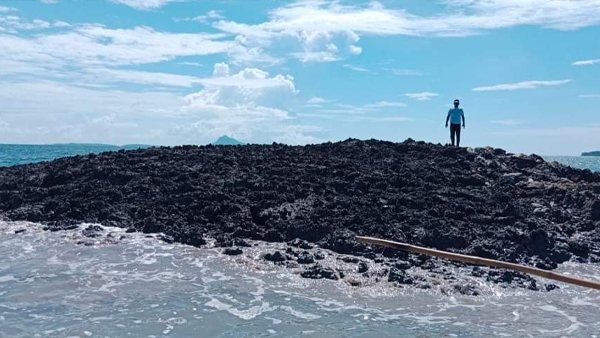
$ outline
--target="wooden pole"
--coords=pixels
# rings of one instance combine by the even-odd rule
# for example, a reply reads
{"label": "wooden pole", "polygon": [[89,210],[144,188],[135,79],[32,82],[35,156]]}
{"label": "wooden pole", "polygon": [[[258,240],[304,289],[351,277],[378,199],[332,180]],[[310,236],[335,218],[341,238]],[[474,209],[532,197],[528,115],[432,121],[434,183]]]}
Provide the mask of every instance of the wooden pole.
{"label": "wooden pole", "polygon": [[363,243],[379,245],[413,253],[429,255],[462,262],[493,267],[509,269],[563,282],[581,286],[600,290],[600,282],[596,282],[582,279],[532,267],[522,265],[474,256],[454,253],[421,247],[403,243],[371,237],[356,236],[357,241]]}

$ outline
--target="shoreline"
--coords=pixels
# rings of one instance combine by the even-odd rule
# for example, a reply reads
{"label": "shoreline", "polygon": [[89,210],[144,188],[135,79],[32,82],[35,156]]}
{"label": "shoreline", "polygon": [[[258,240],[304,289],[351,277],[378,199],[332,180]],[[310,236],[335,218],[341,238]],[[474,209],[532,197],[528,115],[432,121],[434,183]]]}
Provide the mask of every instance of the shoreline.
{"label": "shoreline", "polygon": [[[149,233],[165,233],[163,240],[198,246],[206,245],[206,238],[214,238],[216,245],[233,254],[241,254],[250,240],[287,243],[285,251],[269,255],[272,264],[300,264],[306,278],[340,277],[339,272],[320,265],[308,247],[328,249],[339,254],[360,257],[350,263],[360,270],[361,257],[390,266],[383,277],[402,285],[418,284],[408,270],[416,266],[444,278],[447,268],[454,264],[355,243],[353,235],[378,236],[451,251],[527,264],[549,270],[566,261],[599,262],[600,175],[544,161],[541,157],[506,154],[503,150],[490,148],[458,149],[408,140],[402,143],[349,140],[342,142],[293,147],[284,145],[200,146],[165,147],[113,152],[58,159],[53,161],[0,169],[0,212],[6,219],[42,222],[50,230],[66,229],[80,223],[95,223]],[[498,270],[490,275],[472,267],[472,274],[490,281],[535,289],[540,287],[525,276]],[[458,293],[477,294],[468,288]]]}

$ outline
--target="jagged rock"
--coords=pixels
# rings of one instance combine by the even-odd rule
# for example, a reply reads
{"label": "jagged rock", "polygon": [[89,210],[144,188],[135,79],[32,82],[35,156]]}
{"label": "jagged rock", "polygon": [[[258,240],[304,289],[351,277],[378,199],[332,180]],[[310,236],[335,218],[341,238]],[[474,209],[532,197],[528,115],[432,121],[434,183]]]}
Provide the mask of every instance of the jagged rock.
{"label": "jagged rock", "polygon": [[301,275],[303,278],[318,279],[323,279],[338,280],[340,277],[336,271],[331,268],[326,268],[319,265],[315,265],[302,272]]}
{"label": "jagged rock", "polygon": [[104,230],[101,226],[95,225],[90,225],[82,231],[82,235],[84,235],[86,237],[93,238],[102,236],[102,234]]}
{"label": "jagged rock", "polygon": [[287,244],[294,247],[299,247],[297,248],[308,250],[313,248],[314,246],[307,241],[306,240],[302,240],[298,238],[288,242]]}
{"label": "jagged rock", "polygon": [[311,264],[315,262],[314,258],[309,252],[305,251],[304,251],[298,255],[297,262],[300,264]]}
{"label": "jagged rock", "polygon": [[268,261],[275,262],[282,262],[286,260],[287,259],[286,256],[279,251],[275,251],[274,253],[269,253],[265,254],[264,259]]}
{"label": "jagged rock", "polygon": [[223,252],[223,254],[231,256],[241,255],[243,252],[243,250],[239,248],[235,247],[236,248],[226,248]]}
{"label": "jagged rock", "polygon": [[[227,247],[245,247],[242,241],[251,239],[284,242],[303,250],[312,250],[315,244],[342,254],[374,258],[379,261],[401,259],[410,265],[433,269],[440,263],[398,251],[358,243],[353,236],[364,235],[404,241],[412,244],[551,268],[566,260],[597,261],[600,249],[600,174],[545,162],[538,156],[513,155],[494,148],[462,149],[408,140],[401,143],[350,139],[342,142],[302,146],[272,145],[162,147],[67,158],[33,164],[0,168],[0,218],[41,222],[51,231],[73,228],[82,223],[91,223],[148,233],[164,233],[170,241],[199,246],[206,244],[204,237],[222,238],[221,245]],[[326,256],[314,252],[313,258],[318,261]]]}
{"label": "jagged rock", "polygon": [[360,262],[358,265],[358,273],[364,273],[368,271],[369,270],[368,265],[364,262]]}
{"label": "jagged rock", "polygon": [[395,282],[401,284],[413,284],[413,280],[408,274],[406,271],[394,268],[391,268],[389,272],[388,279],[389,282]]}

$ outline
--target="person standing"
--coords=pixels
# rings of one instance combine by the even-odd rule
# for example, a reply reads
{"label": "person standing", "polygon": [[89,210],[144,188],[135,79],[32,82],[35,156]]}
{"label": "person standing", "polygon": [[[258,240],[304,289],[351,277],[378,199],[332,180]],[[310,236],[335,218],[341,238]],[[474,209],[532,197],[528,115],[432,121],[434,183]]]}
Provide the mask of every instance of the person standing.
{"label": "person standing", "polygon": [[450,109],[447,116],[446,121],[446,128],[448,127],[448,123],[450,120],[450,133],[451,143],[453,147],[455,144],[455,136],[456,138],[456,147],[460,147],[461,122],[462,118],[462,128],[465,128],[465,119],[463,109],[459,107],[460,103],[459,99],[454,99],[454,108]]}

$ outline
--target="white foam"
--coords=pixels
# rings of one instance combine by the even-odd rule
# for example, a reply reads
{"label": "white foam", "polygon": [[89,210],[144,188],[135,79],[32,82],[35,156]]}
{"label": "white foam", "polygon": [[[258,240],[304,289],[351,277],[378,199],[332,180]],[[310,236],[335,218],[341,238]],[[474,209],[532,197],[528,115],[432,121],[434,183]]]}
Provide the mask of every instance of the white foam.
{"label": "white foam", "polygon": [[322,316],[309,313],[307,313],[296,310],[289,306],[280,306],[280,309],[285,311],[298,318],[304,319],[307,320],[314,320],[320,318]]}
{"label": "white foam", "polygon": [[244,320],[248,320],[253,319],[262,314],[268,312],[274,311],[277,308],[270,307],[268,302],[264,302],[259,306],[253,306],[248,309],[244,310],[240,310],[236,308],[229,304],[222,302],[217,299],[213,298],[204,305],[210,307],[223,311],[226,311],[231,314],[239,318]]}
{"label": "white foam", "polygon": [[0,276],[0,283],[8,282],[18,280],[11,275],[7,275],[5,276]]}

